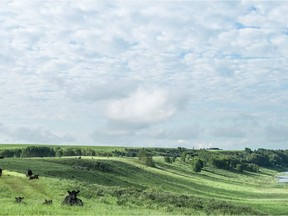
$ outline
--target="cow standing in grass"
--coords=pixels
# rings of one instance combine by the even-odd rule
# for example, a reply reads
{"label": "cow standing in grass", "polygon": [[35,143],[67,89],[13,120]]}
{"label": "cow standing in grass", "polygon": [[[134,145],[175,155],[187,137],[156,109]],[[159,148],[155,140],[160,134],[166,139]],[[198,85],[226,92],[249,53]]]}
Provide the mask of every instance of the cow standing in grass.
{"label": "cow standing in grass", "polygon": [[0,167],[0,178],[2,175],[2,169]]}
{"label": "cow standing in grass", "polygon": [[68,193],[69,195],[65,197],[64,202],[63,200],[62,205],[75,205],[82,206],[84,205],[81,199],[77,198],[77,196],[80,191],[78,190],[79,191],[72,190],[74,191],[68,191]]}

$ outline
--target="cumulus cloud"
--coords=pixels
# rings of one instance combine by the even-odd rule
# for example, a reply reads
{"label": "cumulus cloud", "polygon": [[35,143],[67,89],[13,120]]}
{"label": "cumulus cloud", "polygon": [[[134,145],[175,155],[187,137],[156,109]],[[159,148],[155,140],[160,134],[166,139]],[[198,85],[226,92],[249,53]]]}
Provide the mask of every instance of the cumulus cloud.
{"label": "cumulus cloud", "polygon": [[178,111],[178,110],[183,104],[183,99],[175,97],[172,93],[162,89],[150,89],[138,88],[135,92],[131,94],[127,97],[122,99],[112,101],[108,106],[107,110],[106,115],[110,120],[117,122],[122,122],[125,124],[138,125],[142,125],[144,126],[157,123],[165,120],[169,118]]}

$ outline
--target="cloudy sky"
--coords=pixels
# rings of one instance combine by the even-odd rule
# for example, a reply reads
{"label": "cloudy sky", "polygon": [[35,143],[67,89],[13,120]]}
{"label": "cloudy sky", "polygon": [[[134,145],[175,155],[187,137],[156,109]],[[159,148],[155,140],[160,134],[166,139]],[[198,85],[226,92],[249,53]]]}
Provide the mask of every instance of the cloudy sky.
{"label": "cloudy sky", "polygon": [[226,149],[263,148],[288,149],[288,1],[106,1],[66,1],[0,0],[0,143],[30,143],[135,146],[185,147],[189,148],[216,147]]}

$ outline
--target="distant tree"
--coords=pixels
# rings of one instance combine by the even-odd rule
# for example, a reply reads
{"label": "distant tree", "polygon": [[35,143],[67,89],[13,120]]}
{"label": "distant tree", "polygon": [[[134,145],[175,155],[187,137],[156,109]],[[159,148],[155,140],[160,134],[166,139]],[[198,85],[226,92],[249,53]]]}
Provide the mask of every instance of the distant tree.
{"label": "distant tree", "polygon": [[175,162],[176,162],[177,157],[175,156],[173,156],[171,160],[173,164]]}
{"label": "distant tree", "polygon": [[24,157],[45,157],[43,156],[47,157],[51,157],[55,156],[55,152],[53,148],[48,147],[44,146],[29,146],[23,149],[22,150],[21,156]]}
{"label": "distant tree", "polygon": [[14,151],[11,149],[5,149],[1,151],[0,154],[1,157],[14,157]]}
{"label": "distant tree", "polygon": [[95,156],[95,151],[93,149],[87,148],[82,151],[82,155],[89,156]]}
{"label": "distant tree", "polygon": [[63,155],[66,156],[76,156],[75,151],[74,153],[73,148],[65,148],[63,151]]}
{"label": "distant tree", "polygon": [[258,164],[256,165],[263,166],[269,166],[270,164],[269,159],[261,154],[257,153],[254,153],[250,154],[247,158],[247,160],[251,163]]}
{"label": "distant tree", "polygon": [[147,154],[145,150],[143,149],[141,149],[138,153],[138,159],[141,161],[145,159],[143,158],[145,158]]}
{"label": "distant tree", "polygon": [[198,158],[193,158],[192,163],[192,167],[194,172],[201,172],[201,171],[204,166],[204,164],[202,160]]}
{"label": "distant tree", "polygon": [[182,152],[180,157],[182,162],[186,162],[188,152],[184,151],[186,152]]}
{"label": "distant tree", "polygon": [[75,155],[79,156],[83,155],[82,153],[82,149],[85,153],[85,149],[78,148],[74,148],[73,150]]}
{"label": "distant tree", "polygon": [[138,157],[139,161],[147,166],[154,167],[155,167],[155,162],[153,160],[152,156],[147,153],[144,149],[141,149],[138,153]]}
{"label": "distant tree", "polygon": [[217,168],[224,169],[228,169],[226,170],[230,169],[230,158],[227,156],[217,156],[213,158],[211,158],[211,165]]}
{"label": "distant tree", "polygon": [[164,159],[165,162],[168,163],[172,163],[172,160],[169,156],[165,156]]}
{"label": "distant tree", "polygon": [[275,154],[271,154],[269,156],[268,155],[269,163],[273,165],[277,165],[280,166],[281,165],[283,160],[282,159],[279,155]]}
{"label": "distant tree", "polygon": [[63,149],[60,148],[56,150],[55,156],[58,157],[62,157],[64,154]]}
{"label": "distant tree", "polygon": [[247,154],[251,154],[252,152],[252,150],[251,149],[246,147],[245,150],[245,151]]}

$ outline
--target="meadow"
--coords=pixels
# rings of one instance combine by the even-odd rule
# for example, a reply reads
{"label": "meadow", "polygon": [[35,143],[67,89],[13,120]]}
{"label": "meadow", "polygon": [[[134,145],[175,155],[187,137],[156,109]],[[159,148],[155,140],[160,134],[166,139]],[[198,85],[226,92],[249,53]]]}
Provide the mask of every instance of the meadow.
{"label": "meadow", "polygon": [[[4,171],[0,181],[0,201],[1,215],[123,215],[288,215],[288,188],[286,183],[278,183],[276,177],[278,171],[261,167],[258,173],[248,172],[239,173],[226,170],[206,167],[200,172],[194,172],[189,164],[181,162],[178,157],[174,163],[166,163],[162,157],[153,157],[156,167],[149,167],[139,163],[138,157],[109,157],[83,156],[79,159],[74,157],[5,158],[0,160],[0,167]],[[67,194],[68,190],[80,190],[79,197],[84,202],[84,206],[67,206],[61,204]],[[34,174],[40,174],[39,179],[29,181],[25,174],[28,169],[32,169]],[[44,199],[53,199],[53,205],[43,205]],[[24,197],[24,203],[15,203],[15,197]],[[101,147],[101,151],[111,151],[114,147]]]}

